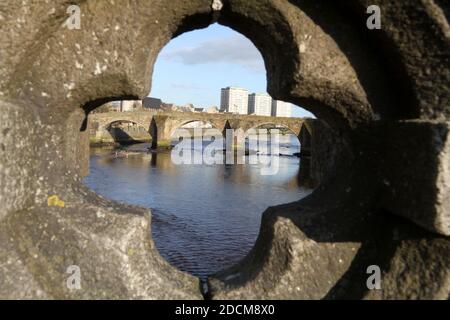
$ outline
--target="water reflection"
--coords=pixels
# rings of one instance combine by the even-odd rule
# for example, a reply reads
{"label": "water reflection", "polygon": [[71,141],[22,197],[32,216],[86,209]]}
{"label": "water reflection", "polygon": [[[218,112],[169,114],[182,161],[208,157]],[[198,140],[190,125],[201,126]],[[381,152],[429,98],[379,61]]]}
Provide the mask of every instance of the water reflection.
{"label": "water reflection", "polygon": [[[140,144],[127,147],[129,153],[128,158],[116,158],[110,154],[112,149],[92,148],[90,174],[85,180],[86,184],[100,194],[113,199],[152,208],[152,232],[155,243],[162,256],[179,269],[203,277],[236,263],[248,253],[257,237],[262,212],[269,206],[295,201],[309,194],[310,190],[301,188],[299,181],[299,158],[292,156],[279,156],[279,172],[272,176],[261,176],[260,165],[175,165],[171,160],[170,152],[145,152],[150,144]],[[294,141],[281,149],[282,154],[291,155],[299,151],[299,145]]]}

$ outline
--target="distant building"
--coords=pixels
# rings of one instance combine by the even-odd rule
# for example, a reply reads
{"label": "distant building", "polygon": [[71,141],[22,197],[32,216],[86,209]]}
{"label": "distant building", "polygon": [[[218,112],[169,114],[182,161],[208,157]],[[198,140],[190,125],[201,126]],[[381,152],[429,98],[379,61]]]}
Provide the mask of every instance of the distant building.
{"label": "distant building", "polygon": [[221,103],[220,107],[221,111],[239,114],[248,114],[248,90],[242,88],[234,87],[221,88]]}
{"label": "distant building", "polygon": [[272,116],[281,117],[291,117],[292,115],[292,104],[285,102],[277,100],[273,100],[272,103]]}
{"label": "distant building", "polygon": [[109,110],[112,111],[118,112],[120,111],[121,101],[113,101],[109,103]]}
{"label": "distant building", "polygon": [[202,112],[205,110],[202,108],[194,108],[194,112],[200,113],[198,112]]}
{"label": "distant building", "polygon": [[183,106],[179,106],[173,105],[171,109],[173,110],[171,111],[186,112],[195,112],[195,106],[193,104],[189,103],[188,103]]}
{"label": "distant building", "polygon": [[147,97],[142,100],[142,102],[143,108],[150,109],[159,109],[162,107],[163,103],[161,99],[149,97]]}
{"label": "distant building", "polygon": [[192,103],[188,103],[184,105],[185,106],[180,107],[181,111],[186,112],[193,112],[195,111],[195,107]]}
{"label": "distant building", "polygon": [[163,102],[161,106],[161,109],[164,111],[176,111],[177,109],[176,105],[172,103],[165,103]]}
{"label": "distant building", "polygon": [[249,114],[253,114],[261,116],[271,116],[272,112],[272,100],[271,96],[266,93],[253,93],[248,96]]}
{"label": "distant building", "polygon": [[213,107],[210,107],[205,110],[207,114],[208,113],[213,114],[219,113],[219,108],[215,106],[211,106]]}
{"label": "distant building", "polygon": [[120,106],[120,112],[126,112],[133,111],[134,109],[134,105],[135,101],[129,100],[122,100]]}
{"label": "distant building", "polygon": [[92,109],[92,113],[101,113],[114,112],[118,112],[120,111],[121,101],[113,101],[104,104],[97,108],[93,110]]}

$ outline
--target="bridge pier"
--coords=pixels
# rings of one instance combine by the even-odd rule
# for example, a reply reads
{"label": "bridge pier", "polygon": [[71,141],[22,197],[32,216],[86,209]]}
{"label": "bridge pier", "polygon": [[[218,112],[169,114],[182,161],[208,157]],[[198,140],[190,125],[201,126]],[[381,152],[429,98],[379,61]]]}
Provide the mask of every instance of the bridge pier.
{"label": "bridge pier", "polygon": [[151,149],[165,148],[170,148],[171,144],[171,136],[173,129],[173,125],[171,125],[170,121],[166,115],[157,115],[152,118],[150,125],[150,134],[152,138],[152,144]]}
{"label": "bridge pier", "polygon": [[226,150],[227,152],[231,152],[241,150],[245,150],[245,146],[246,132],[241,128],[232,128],[228,125],[226,125],[223,131],[223,135],[225,143]]}
{"label": "bridge pier", "polygon": [[301,147],[300,153],[301,157],[310,157],[311,155],[312,141],[312,136],[311,134],[306,127],[307,126],[303,126],[298,137]]}

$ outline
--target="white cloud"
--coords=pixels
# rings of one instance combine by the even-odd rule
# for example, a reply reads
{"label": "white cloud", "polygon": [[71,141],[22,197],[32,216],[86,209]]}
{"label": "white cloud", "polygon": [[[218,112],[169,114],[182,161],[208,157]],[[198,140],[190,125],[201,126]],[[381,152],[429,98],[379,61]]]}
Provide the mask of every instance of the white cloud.
{"label": "white cloud", "polygon": [[243,66],[254,72],[265,72],[265,66],[261,54],[253,44],[247,39],[245,37],[236,35],[217,39],[208,40],[201,43],[194,47],[188,47],[175,49],[163,52],[160,57],[165,60],[180,62],[186,65],[196,65],[212,63],[225,63]]}

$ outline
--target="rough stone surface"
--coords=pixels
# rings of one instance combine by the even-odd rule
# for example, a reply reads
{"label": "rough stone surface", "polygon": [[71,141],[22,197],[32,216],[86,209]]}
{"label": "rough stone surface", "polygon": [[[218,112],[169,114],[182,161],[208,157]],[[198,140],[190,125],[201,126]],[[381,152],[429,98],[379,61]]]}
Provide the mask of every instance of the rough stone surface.
{"label": "rough stone surface", "polygon": [[[363,217],[347,206],[326,207],[312,198],[302,202],[273,208],[265,212],[259,238],[252,252],[238,265],[215,275],[209,279],[212,298],[217,299],[408,299],[447,299],[450,286],[448,270],[450,245],[447,240],[422,231],[410,223],[399,221],[390,216],[372,215]],[[382,275],[381,290],[371,291],[366,287],[367,269],[371,264],[381,267]],[[417,234],[422,234],[425,239],[416,239]]]}
{"label": "rough stone surface", "polygon": [[[11,252],[16,253],[18,257],[1,254],[3,274],[1,298],[34,297],[39,298],[49,297],[57,299],[190,299],[201,298],[199,290],[199,281],[191,276],[173,269],[158,253],[153,242],[150,238],[150,213],[142,209],[117,204],[94,195],[91,191],[80,189],[72,196],[73,190],[68,189],[58,195],[65,203],[64,208],[43,206],[21,211],[5,219],[0,226],[1,234],[8,239],[6,243],[13,242]],[[78,266],[81,272],[81,290],[69,290],[65,284],[69,276],[68,267],[73,265]],[[17,267],[20,272],[24,269],[25,277],[19,277],[14,272]]]}
{"label": "rough stone surface", "polygon": [[[211,0],[190,0],[71,1],[81,8],[81,30],[70,30],[65,27],[67,1],[7,1],[0,2],[0,197],[0,298],[182,298],[201,299],[198,280],[171,267],[158,253],[150,237],[150,212],[103,199],[81,186],[81,177],[87,173],[87,135],[85,114],[107,101],[143,97],[149,92],[153,65],[161,48],[172,38],[184,32],[204,27],[216,21],[246,35],[260,50],[266,64],[269,92],[273,98],[304,106],[326,122],[326,126],[312,134],[312,153],[326,158],[310,165],[324,171],[318,174],[322,182],[312,195],[300,202],[268,209],[263,217],[260,235],[252,252],[237,266],[219,273],[209,280],[211,298],[259,298],[448,299],[450,290],[449,199],[450,188],[449,87],[450,80],[448,7],[440,0],[405,1],[369,0],[330,1],[326,0],[224,0],[221,10],[213,11]],[[367,265],[378,264],[382,271],[382,291],[369,291],[365,285]],[[371,31],[366,28],[366,7],[374,3],[382,8],[382,30]],[[82,290],[68,292],[65,282],[69,265],[81,266]]]}
{"label": "rough stone surface", "polygon": [[[374,134],[379,129],[377,144],[381,147],[385,144],[385,158],[380,161],[379,180],[383,195],[381,200],[385,208],[392,212],[411,219],[423,227],[450,236],[450,156],[450,122],[421,121],[408,121],[374,128]],[[388,162],[389,168],[385,168]]]}

